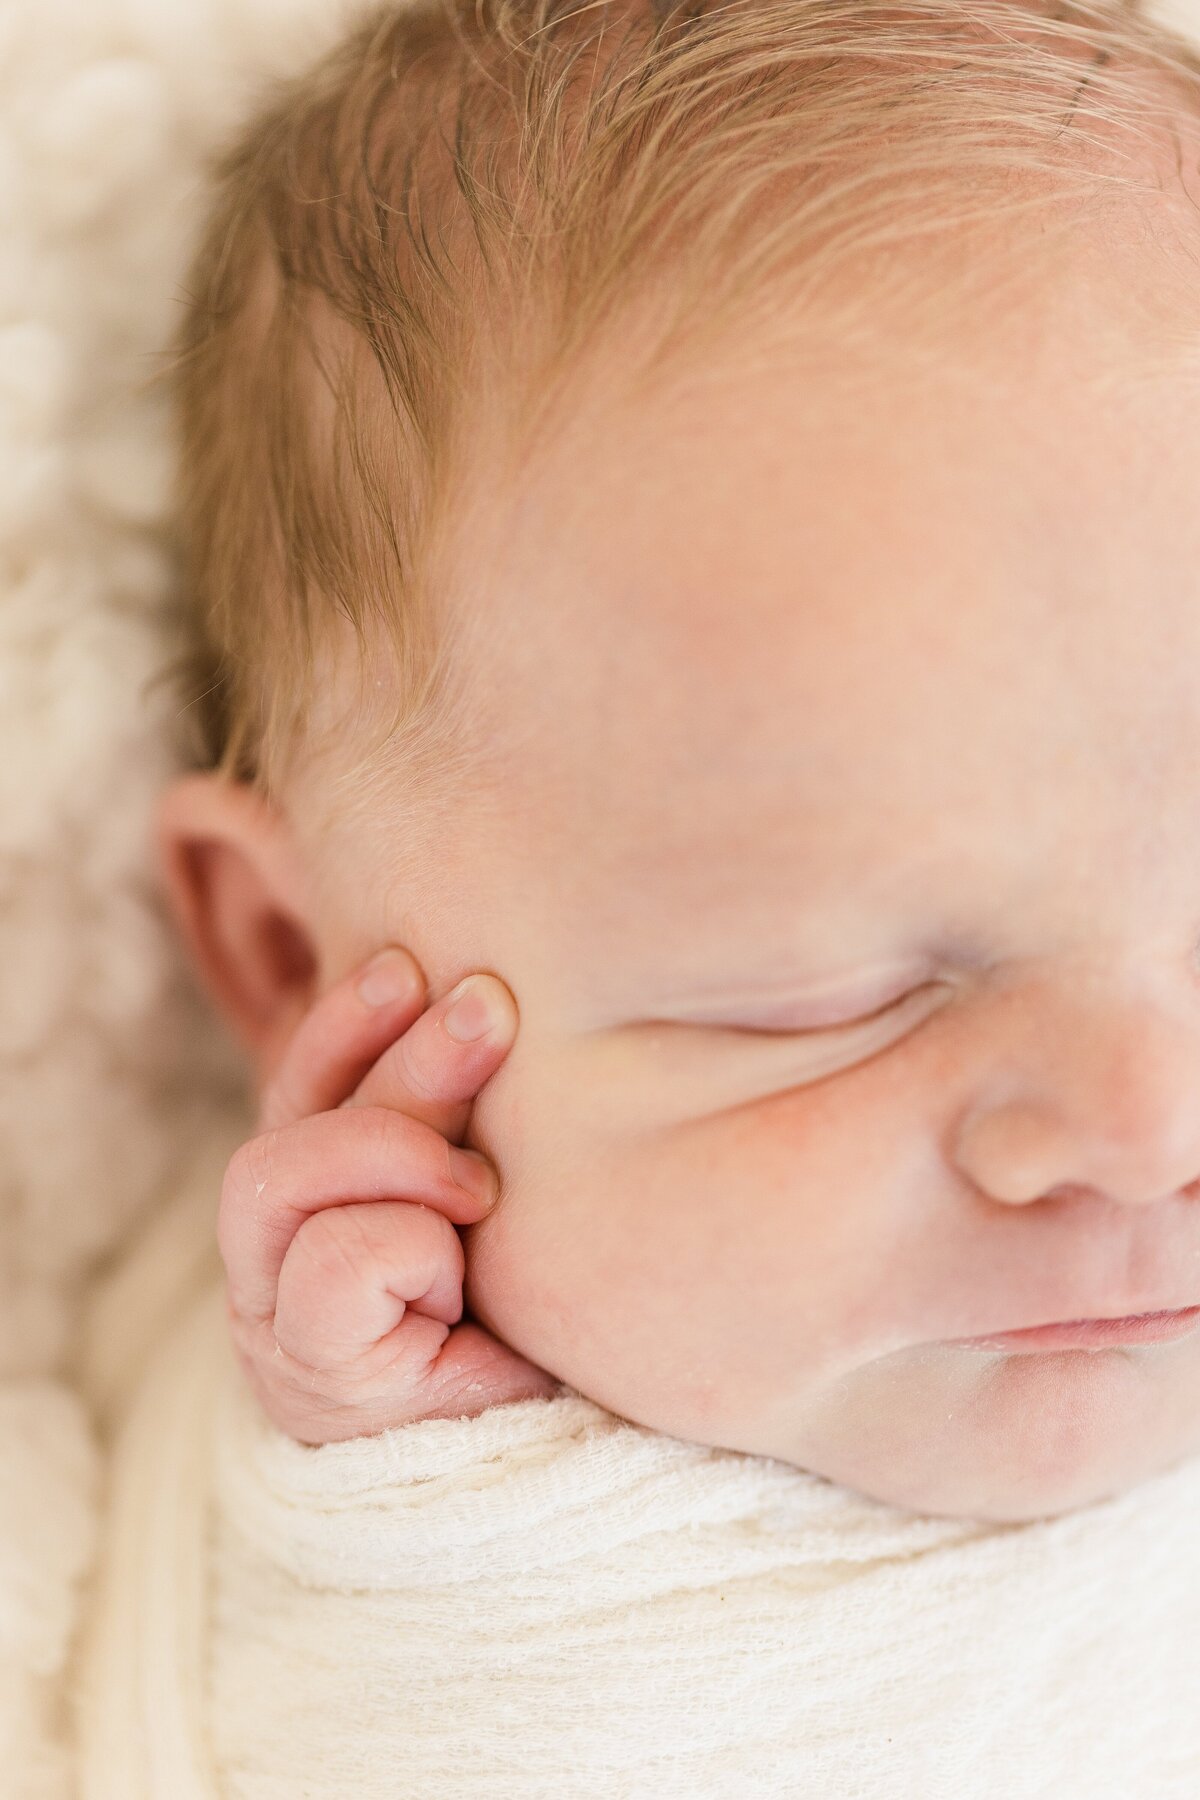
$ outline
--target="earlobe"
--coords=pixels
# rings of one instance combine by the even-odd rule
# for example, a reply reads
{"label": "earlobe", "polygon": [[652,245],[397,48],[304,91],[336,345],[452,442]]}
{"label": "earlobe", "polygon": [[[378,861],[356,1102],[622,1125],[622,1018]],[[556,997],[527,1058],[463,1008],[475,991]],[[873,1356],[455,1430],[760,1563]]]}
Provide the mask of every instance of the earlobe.
{"label": "earlobe", "polygon": [[319,955],[302,867],[285,816],[250,787],[210,773],[177,777],[162,796],[156,818],[156,843],[160,872],[171,912],[200,978],[222,1015],[263,1072],[270,1068],[319,989]]}

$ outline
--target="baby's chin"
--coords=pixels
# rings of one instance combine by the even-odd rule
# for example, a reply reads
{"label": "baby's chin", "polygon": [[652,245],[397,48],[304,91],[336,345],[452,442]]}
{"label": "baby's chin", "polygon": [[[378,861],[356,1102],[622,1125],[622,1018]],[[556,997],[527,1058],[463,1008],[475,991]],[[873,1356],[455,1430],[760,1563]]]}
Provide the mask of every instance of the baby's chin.
{"label": "baby's chin", "polygon": [[1200,1452],[1200,1338],[1092,1351],[983,1352],[933,1344],[897,1352],[846,1374],[797,1420],[794,1432],[782,1425],[777,1445],[756,1447],[880,1501],[919,1513],[1014,1523],[1058,1515],[1120,1494]]}

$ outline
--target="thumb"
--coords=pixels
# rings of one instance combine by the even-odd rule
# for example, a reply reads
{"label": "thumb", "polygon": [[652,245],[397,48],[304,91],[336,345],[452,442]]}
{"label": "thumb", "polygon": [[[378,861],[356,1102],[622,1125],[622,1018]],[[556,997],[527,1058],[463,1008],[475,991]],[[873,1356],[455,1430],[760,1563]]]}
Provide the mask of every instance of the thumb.
{"label": "thumb", "polygon": [[429,1374],[429,1398],[421,1404],[421,1418],[455,1418],[475,1416],[494,1406],[528,1398],[554,1398],[562,1392],[562,1383],[510,1349],[478,1324],[465,1322],[453,1328]]}

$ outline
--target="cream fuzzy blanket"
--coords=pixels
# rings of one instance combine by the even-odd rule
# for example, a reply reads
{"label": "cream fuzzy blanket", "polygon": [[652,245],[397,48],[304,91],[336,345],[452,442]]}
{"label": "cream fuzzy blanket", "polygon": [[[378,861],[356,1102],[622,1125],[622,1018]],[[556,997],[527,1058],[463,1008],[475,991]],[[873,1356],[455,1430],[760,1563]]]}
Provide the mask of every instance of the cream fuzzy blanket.
{"label": "cream fuzzy blanket", "polygon": [[[274,1436],[243,1402],[217,1323],[213,1223],[223,1161],[245,1130],[242,1070],[197,1003],[155,890],[146,828],[154,795],[170,773],[168,696],[146,684],[174,648],[170,576],[161,541],[169,473],[162,398],[147,382],[174,323],[207,160],[272,76],[299,69],[355,18],[356,0],[0,0],[0,918],[6,934],[0,1013],[0,1796],[5,1800],[339,1795],[813,1795],[1159,1800],[1200,1795],[1196,1465],[1060,1522],[992,1529],[895,1515],[777,1464],[707,1452],[624,1425],[574,1395],[313,1451]],[[1188,30],[1199,0],[1157,9]]]}

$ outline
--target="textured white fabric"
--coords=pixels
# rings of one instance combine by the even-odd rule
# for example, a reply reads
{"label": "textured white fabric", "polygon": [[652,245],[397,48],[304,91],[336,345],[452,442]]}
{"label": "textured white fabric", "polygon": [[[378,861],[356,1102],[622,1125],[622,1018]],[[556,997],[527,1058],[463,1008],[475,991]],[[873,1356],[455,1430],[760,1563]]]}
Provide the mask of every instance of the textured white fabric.
{"label": "textured white fabric", "polygon": [[[1053,1519],[1017,1525],[922,1517],[880,1504],[775,1460],[689,1444],[620,1420],[574,1392],[316,1448],[292,1442],[261,1415],[229,1348],[216,1269],[197,1262],[189,1300],[135,1391],[115,1447],[100,1597],[84,1667],[83,1799],[258,1800],[558,1800],[853,1800],[1195,1800],[1200,1782],[1200,1457],[1114,1499]],[[156,1267],[184,1262],[162,1234],[143,1254],[139,1287],[154,1290]],[[180,1234],[195,1228],[196,1210],[175,1214]]]}
{"label": "textured white fabric", "polygon": [[[5,934],[0,1006],[0,1789],[3,1800],[70,1800],[79,1789],[72,1712],[86,1645],[106,1644],[110,1707],[84,1734],[89,1791],[172,1800],[213,1790],[204,1757],[223,1758],[235,1791],[267,1793],[272,1746],[296,1726],[279,1794],[404,1792],[402,1758],[380,1743],[400,1689],[395,1662],[379,1659],[378,1596],[370,1585],[327,1621],[328,1593],[296,1582],[286,1529],[272,1558],[254,1549],[242,1599],[235,1546],[255,1488],[283,1495],[300,1544],[321,1544],[287,1487],[307,1457],[271,1476],[271,1445],[252,1451],[239,1489],[234,1437],[196,1438],[220,1368],[204,1332],[167,1350],[164,1335],[214,1278],[212,1232],[219,1168],[237,1133],[237,1066],[197,1005],[155,891],[147,827],[153,798],[169,772],[167,694],[146,685],[174,649],[170,572],[162,540],[170,483],[163,393],[150,381],[177,315],[184,260],[199,220],[203,161],[246,112],[263,81],[301,67],[371,0],[0,0],[0,922]],[[909,1661],[910,1760],[921,1732],[938,1748],[925,1795],[1001,1792],[1087,1800],[1105,1792],[1107,1738],[1123,1733],[1111,1778],[1137,1799],[1200,1791],[1191,1744],[1180,1746],[1176,1770],[1132,1779],[1135,1729],[1166,1758],[1161,1719],[1169,1714],[1196,1634],[1188,1549],[1162,1508],[1188,1489],[1184,1473],[1128,1499],[1146,1509],[1150,1577],[1174,1567],[1187,1629],[1165,1620],[1152,1578],[1140,1596],[1142,1543],[1129,1512],[1114,1548],[1111,1614],[1093,1617],[1097,1570],[1078,1564],[1063,1616],[1088,1642],[1065,1647],[1093,1672],[1121,1619],[1142,1675],[1121,1707],[1107,1702],[1118,1681],[1076,1679],[1061,1638],[1016,1630],[1024,1581],[982,1604],[1008,1621],[989,1680],[1002,1750],[975,1785],[937,1786],[962,1731],[956,1639],[931,1622]],[[352,1478],[344,1503],[316,1509],[322,1530],[333,1520],[350,1558],[374,1516],[390,1516],[386,1472],[365,1475],[351,1445],[319,1453],[329,1482]],[[303,1760],[303,1727],[340,1707],[359,1761],[343,1787]],[[813,1651],[827,1724],[837,1718],[844,1657],[881,1648],[868,1626]],[[1035,1772],[1022,1682],[1030,1658],[1059,1702],[1047,1761]],[[269,1676],[274,1582],[294,1604],[295,1654]],[[850,1784],[824,1783],[820,1800],[870,1793],[880,1727],[868,1726]],[[327,1623],[334,1634],[289,1703],[286,1682]],[[1155,11],[1190,31],[1197,0],[1172,0]],[[220,1510],[194,1484],[223,1469]],[[605,1756],[618,1758],[623,1718],[612,1714]],[[122,1757],[105,1776],[101,1725]],[[1094,1755],[1057,1752],[1091,1731]],[[444,1672],[448,1707],[461,1705],[453,1671]],[[110,1461],[111,1432],[125,1423],[121,1453]],[[569,1772],[554,1792],[587,1792]],[[140,1670],[140,1686],[120,1685],[119,1669]],[[454,1797],[442,1776],[422,1791]],[[143,1368],[148,1385],[125,1418]],[[570,1674],[570,1645],[553,1652]]]}

